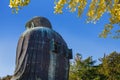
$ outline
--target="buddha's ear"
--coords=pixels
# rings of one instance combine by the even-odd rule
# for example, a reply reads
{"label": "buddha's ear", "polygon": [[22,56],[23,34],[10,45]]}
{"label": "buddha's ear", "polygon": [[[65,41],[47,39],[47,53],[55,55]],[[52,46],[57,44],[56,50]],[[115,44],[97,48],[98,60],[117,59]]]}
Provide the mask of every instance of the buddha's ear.
{"label": "buddha's ear", "polygon": [[32,28],[36,27],[34,26],[34,22],[31,22],[31,28]]}
{"label": "buddha's ear", "polygon": [[33,21],[29,21],[29,23],[28,21],[25,27],[26,27],[26,29],[34,28],[35,26],[34,22]]}
{"label": "buddha's ear", "polygon": [[28,29],[31,27],[31,22],[30,21],[26,23],[25,28]]}

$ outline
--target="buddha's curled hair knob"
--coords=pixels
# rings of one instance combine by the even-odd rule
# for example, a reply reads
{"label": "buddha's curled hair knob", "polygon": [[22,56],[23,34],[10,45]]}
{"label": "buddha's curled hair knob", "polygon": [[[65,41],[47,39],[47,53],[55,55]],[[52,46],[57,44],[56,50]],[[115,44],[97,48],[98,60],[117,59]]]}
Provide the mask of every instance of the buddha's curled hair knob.
{"label": "buddha's curled hair knob", "polygon": [[27,22],[25,27],[28,29],[36,27],[45,27],[53,29],[52,28],[51,23],[50,22],[47,18],[43,17],[34,17],[34,18]]}

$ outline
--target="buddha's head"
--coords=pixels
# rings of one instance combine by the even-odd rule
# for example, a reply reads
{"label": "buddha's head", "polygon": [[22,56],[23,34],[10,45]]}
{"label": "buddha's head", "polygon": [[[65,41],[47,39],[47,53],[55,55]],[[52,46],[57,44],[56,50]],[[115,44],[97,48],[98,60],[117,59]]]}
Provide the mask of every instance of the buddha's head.
{"label": "buddha's head", "polygon": [[29,21],[27,22],[25,27],[28,29],[36,27],[46,27],[52,29],[51,23],[50,22],[47,18],[43,17],[35,17],[33,18]]}

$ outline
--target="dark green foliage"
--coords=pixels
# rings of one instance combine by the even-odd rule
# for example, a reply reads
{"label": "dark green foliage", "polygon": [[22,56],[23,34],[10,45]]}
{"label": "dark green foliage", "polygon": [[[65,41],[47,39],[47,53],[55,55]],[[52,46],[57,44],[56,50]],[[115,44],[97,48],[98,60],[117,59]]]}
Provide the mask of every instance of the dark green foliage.
{"label": "dark green foliage", "polygon": [[120,53],[114,52],[113,52],[109,55],[105,56],[102,58],[101,59],[102,64],[100,66],[99,72],[104,75],[106,76],[107,80],[120,80]]}
{"label": "dark green foliage", "polygon": [[8,75],[4,77],[1,79],[0,77],[0,80],[10,80],[12,76],[10,75]]}
{"label": "dark green foliage", "polygon": [[84,60],[82,60],[82,56],[80,54],[76,54],[75,62],[73,63],[71,63],[70,72],[69,80],[90,80],[97,79],[98,78],[97,74],[97,70],[95,69],[97,69],[94,65],[95,61],[92,60],[92,57],[89,57]]}
{"label": "dark green foliage", "polygon": [[93,58],[91,57],[89,57],[83,60],[81,55],[80,54],[76,54],[76,56],[73,63],[71,63],[70,67],[69,80],[120,80],[120,53],[114,52],[110,53],[109,55],[105,56],[99,60],[102,62],[102,63],[96,66],[94,65],[95,61],[91,59]]}

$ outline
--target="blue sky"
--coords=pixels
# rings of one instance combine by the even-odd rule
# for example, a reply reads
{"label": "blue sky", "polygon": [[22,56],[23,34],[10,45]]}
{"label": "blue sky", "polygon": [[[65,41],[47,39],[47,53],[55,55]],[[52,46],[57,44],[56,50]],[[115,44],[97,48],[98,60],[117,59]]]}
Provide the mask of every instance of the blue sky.
{"label": "blue sky", "polygon": [[108,14],[103,15],[103,17],[96,23],[98,24],[90,24],[92,23],[86,24],[86,13],[88,8],[86,6],[86,8],[81,18],[79,18],[77,17],[77,13],[69,13],[69,11],[64,9],[64,13],[63,14],[59,14],[57,15],[53,13],[54,11],[54,0],[31,0],[31,3],[26,7],[25,7],[21,10],[20,10],[18,14],[12,14],[12,12],[10,8],[8,7],[9,3],[9,0],[1,0],[0,5],[0,77],[2,77],[8,74],[10,75],[13,74],[15,68],[15,64],[16,48],[18,40],[21,34],[25,31],[25,27],[24,27],[27,21],[35,16],[43,16],[49,19],[51,22],[54,30],[61,34],[64,39],[67,43],[69,48],[72,48],[73,50],[73,55],[75,55],[75,53],[81,53],[83,57],[83,58],[87,58],[89,56],[93,56],[93,59],[96,60],[101,57],[103,57],[104,53],[108,54],[111,52],[115,51],[120,52],[120,39],[115,40],[117,39],[105,38],[107,39],[99,38],[98,36],[103,29],[105,24],[108,23]]}

